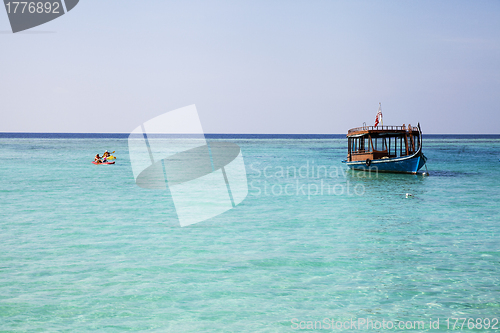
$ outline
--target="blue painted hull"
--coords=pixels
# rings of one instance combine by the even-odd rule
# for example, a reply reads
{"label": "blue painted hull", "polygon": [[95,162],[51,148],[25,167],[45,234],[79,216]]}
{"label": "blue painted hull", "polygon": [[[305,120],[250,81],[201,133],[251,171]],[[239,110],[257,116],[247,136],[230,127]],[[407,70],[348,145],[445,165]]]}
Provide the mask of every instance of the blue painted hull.
{"label": "blue painted hull", "polygon": [[365,161],[347,162],[346,163],[350,169],[356,170],[360,170],[378,172],[408,173],[415,174],[425,165],[426,159],[420,152],[416,154],[411,156],[405,157],[401,157],[386,159],[372,160],[370,166],[366,165]]}

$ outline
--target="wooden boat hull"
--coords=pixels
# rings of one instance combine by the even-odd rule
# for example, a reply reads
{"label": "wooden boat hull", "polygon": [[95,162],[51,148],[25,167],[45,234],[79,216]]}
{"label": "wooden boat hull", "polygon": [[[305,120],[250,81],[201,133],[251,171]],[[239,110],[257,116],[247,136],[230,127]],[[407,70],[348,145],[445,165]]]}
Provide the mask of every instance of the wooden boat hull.
{"label": "wooden boat hull", "polygon": [[426,157],[419,150],[416,154],[409,156],[385,159],[373,160],[368,163],[365,161],[358,161],[346,162],[349,168],[355,170],[378,172],[406,173],[415,174],[424,166],[426,161]]}

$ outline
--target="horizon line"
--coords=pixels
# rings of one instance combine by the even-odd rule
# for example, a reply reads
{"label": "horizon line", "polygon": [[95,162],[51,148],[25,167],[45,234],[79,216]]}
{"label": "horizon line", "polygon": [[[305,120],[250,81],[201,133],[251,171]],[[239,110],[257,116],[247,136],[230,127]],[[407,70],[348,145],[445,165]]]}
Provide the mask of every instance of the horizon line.
{"label": "horizon line", "polygon": [[[0,136],[2,134],[91,134],[114,135],[129,135],[132,133],[126,132],[0,132]],[[203,135],[347,135],[347,133],[203,133]],[[500,133],[421,133],[424,135],[500,135]],[[155,135],[161,134],[176,135],[198,135],[201,133],[149,133]]]}

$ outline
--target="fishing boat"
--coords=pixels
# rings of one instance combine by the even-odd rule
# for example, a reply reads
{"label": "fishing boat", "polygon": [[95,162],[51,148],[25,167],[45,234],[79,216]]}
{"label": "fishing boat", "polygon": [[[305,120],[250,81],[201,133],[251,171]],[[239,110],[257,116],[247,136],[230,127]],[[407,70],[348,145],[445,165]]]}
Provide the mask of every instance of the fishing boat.
{"label": "fishing boat", "polygon": [[411,125],[393,126],[379,126],[382,116],[380,106],[378,111],[375,126],[366,126],[366,123],[361,127],[350,129],[347,134],[348,144],[348,150],[347,159],[344,161],[350,169],[367,171],[382,172],[405,173],[416,174],[425,164],[427,159],[422,152],[422,133],[419,123],[416,127]]}

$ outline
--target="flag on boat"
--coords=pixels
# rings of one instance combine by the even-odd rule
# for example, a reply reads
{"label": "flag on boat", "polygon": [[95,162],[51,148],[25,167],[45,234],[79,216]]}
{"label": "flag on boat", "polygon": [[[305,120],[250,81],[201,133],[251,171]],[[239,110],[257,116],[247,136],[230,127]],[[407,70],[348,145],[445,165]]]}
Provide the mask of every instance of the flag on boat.
{"label": "flag on boat", "polygon": [[381,103],[379,103],[379,106],[375,121],[375,123],[374,127],[376,127],[380,124],[379,123],[383,126],[382,112],[381,107]]}

